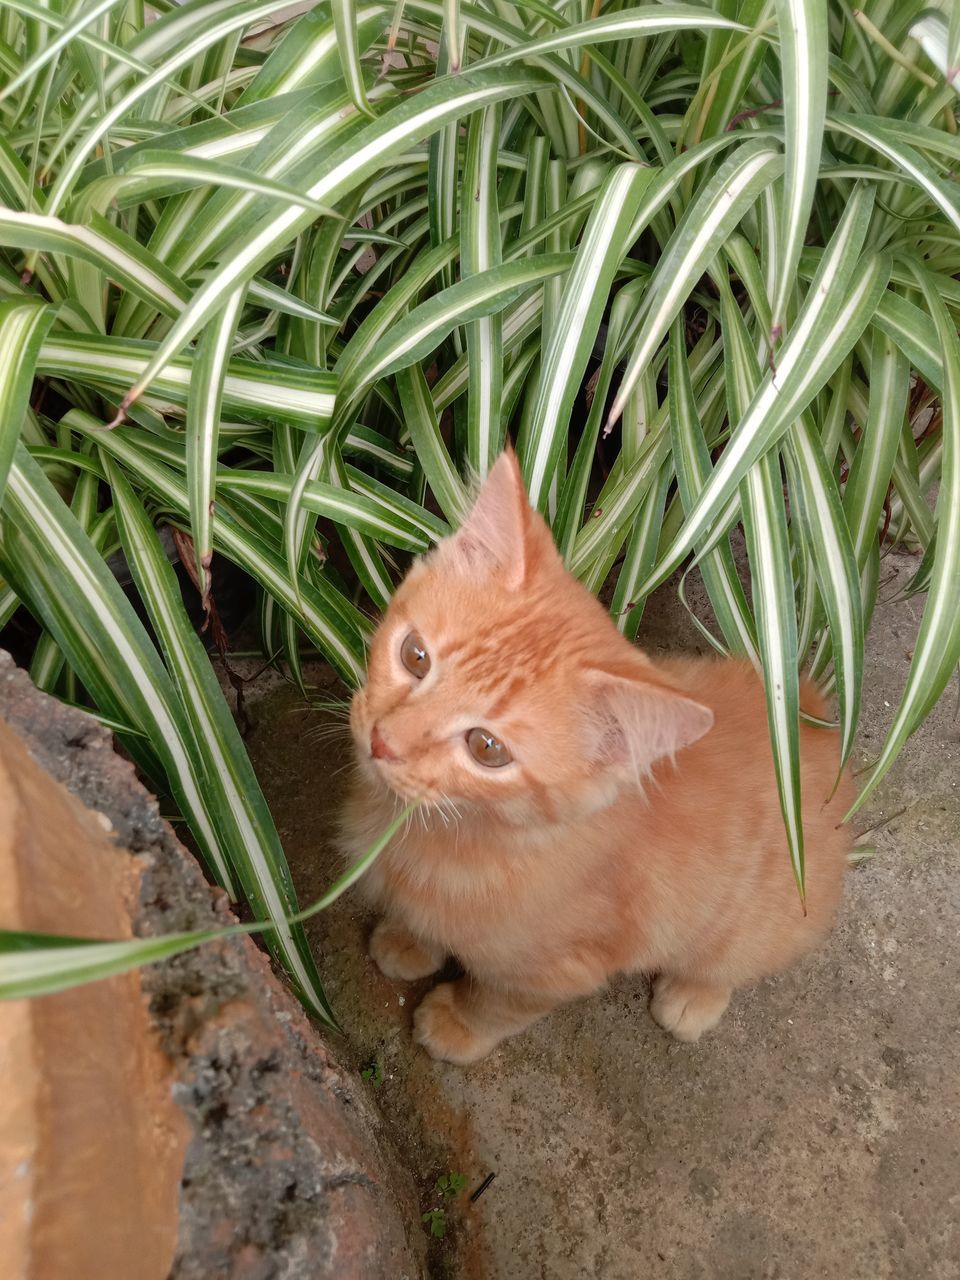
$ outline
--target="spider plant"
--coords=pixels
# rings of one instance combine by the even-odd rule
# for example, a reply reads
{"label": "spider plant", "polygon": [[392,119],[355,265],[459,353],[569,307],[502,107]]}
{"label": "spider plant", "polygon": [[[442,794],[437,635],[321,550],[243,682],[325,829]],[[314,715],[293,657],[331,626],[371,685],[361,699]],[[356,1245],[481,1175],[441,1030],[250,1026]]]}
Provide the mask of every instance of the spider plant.
{"label": "spider plant", "polygon": [[[296,900],[275,828],[157,535],[160,524],[177,528],[205,605],[216,602],[218,565],[232,560],[257,592],[263,651],[298,680],[304,643],[326,656],[349,686],[360,680],[371,615],[387,603],[406,553],[422,551],[463,517],[466,471],[483,475],[508,436],[515,441],[533,504],[547,516],[570,569],[596,591],[609,582],[616,625],[634,638],[648,593],[685,566],[702,574],[712,612],[697,622],[718,650],[746,655],[763,671],[779,788],[795,877],[804,892],[798,761],[799,670],[836,691],[843,759],[852,753],[860,708],[864,648],[885,548],[901,544],[918,555],[910,590],[927,598],[900,705],[857,804],[872,791],[941,693],[960,657],[960,211],[955,79],[960,19],[915,0],[717,0],[711,4],[512,0],[321,0],[153,0],[0,0],[0,623],[23,607],[41,624],[33,675],[45,689],[86,700],[108,720],[152,784],[172,794],[216,879],[275,927],[270,944],[314,1013],[330,1015],[296,913]],[[146,630],[106,564],[122,548],[153,630]],[[730,538],[743,525],[752,590],[742,588]]]}

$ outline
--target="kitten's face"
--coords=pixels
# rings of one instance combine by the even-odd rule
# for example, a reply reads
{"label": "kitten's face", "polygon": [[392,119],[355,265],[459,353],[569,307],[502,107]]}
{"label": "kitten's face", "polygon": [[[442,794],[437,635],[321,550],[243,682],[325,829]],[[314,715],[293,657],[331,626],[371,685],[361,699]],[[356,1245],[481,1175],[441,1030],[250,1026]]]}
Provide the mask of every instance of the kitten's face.
{"label": "kitten's face", "polygon": [[[397,591],[370,648],[367,685],[353,698],[351,724],[361,768],[400,796],[465,805],[512,821],[555,821],[585,815],[611,802],[623,782],[641,772],[657,757],[695,739],[709,727],[709,712],[645,679],[649,672],[641,656],[621,637],[602,608],[564,568],[545,523],[529,509],[512,453],[497,462],[463,528],[415,564]],[[637,715],[617,716],[624,694],[646,725],[640,750],[628,738],[636,736]]]}

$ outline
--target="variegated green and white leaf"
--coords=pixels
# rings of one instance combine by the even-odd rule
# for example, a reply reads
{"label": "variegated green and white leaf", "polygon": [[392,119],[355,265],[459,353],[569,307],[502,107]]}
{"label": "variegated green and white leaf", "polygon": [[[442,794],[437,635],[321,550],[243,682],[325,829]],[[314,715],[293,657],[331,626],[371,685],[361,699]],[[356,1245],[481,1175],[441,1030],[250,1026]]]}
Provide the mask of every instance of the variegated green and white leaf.
{"label": "variegated green and white leaf", "polygon": [[[673,457],[681,500],[686,513],[691,510],[710,473],[710,456],[699,415],[686,353],[683,326],[676,320],[671,328],[668,384]],[[729,541],[724,537],[714,549],[699,557],[697,562],[720,629],[730,650],[743,654],[759,666],[755,627],[737,571]]]}
{"label": "variegated green and white leaf", "polygon": [[754,202],[762,189],[776,178],[782,170],[782,158],[770,141],[758,140],[745,144],[723,164],[688,209],[660,259],[650,285],[643,321],[627,368],[608,418],[607,433],[621,414],[627,396],[655,351],[697,280],[704,274],[724,241]]}
{"label": "variegated green and white leaf", "polygon": [[72,225],[50,216],[0,208],[0,244],[26,250],[61,254],[77,257],[101,269],[106,278],[117,282],[136,296],[153,305],[165,315],[174,316],[181,310],[188,295],[184,284],[146,250],[98,215],[93,215],[90,225]]}
{"label": "variegated green and white leaf", "polygon": [[[9,474],[0,551],[4,574],[49,630],[102,711],[147,733],[151,751],[163,766],[179,808],[185,814],[211,868],[234,898],[233,876],[205,798],[205,781],[185,714],[167,674],[140,621],[95,548],[33,460],[20,445]],[[138,738],[127,744],[135,760],[144,755]]]}
{"label": "variegated green and white leaf", "polygon": [[15,298],[0,302],[0,507],[2,503],[7,475],[28,410],[35,369],[43,341],[55,318],[55,310],[37,299]]}
{"label": "variegated green and white leaf", "polygon": [[778,279],[772,305],[772,342],[777,343],[786,323],[786,304],[794,285],[795,272],[806,236],[820,166],[827,93],[828,51],[828,0],[777,0],[776,8],[780,41],[785,127],[785,172],[779,243]]}
{"label": "variegated green and white leaf", "polygon": [[622,165],[614,169],[604,184],[586,226],[576,258],[565,281],[559,307],[551,327],[549,342],[543,354],[537,397],[528,423],[518,442],[518,451],[532,505],[545,508],[548,491],[566,440],[567,421],[589,359],[617,269],[630,246],[628,236],[642,196],[651,179],[653,171],[634,165]]}
{"label": "variegated green and white leaf", "polygon": [[[411,101],[399,104],[334,151],[321,166],[322,172],[306,192],[311,200],[330,205],[357,187],[399,148],[443,127],[448,121],[549,83],[543,74],[533,69],[509,69],[496,72],[468,72],[450,83],[438,82]],[[194,295],[125,399],[134,400],[198,330],[237,284],[257,273],[278,247],[308,225],[312,215],[290,208],[263,220],[251,233],[243,249]]]}
{"label": "variegated green and white leaf", "polygon": [[163,650],[170,673],[190,725],[204,779],[204,801],[215,825],[220,845],[252,911],[258,917],[276,922],[266,941],[297,986],[305,1003],[327,1022],[334,1022],[303,929],[286,925],[285,919],[296,912],[297,900],[280,840],[239,734],[205,652],[187,616],[176,578],[142,505],[120,468],[108,455],[103,458],[113,494],[125,554]]}
{"label": "variegated green and white leaf", "polygon": [[940,341],[944,367],[943,422],[943,458],[941,484],[937,503],[938,533],[931,569],[929,591],[908,675],[906,687],[883,748],[854,808],[859,808],[889,770],[904,742],[917,727],[942,693],[960,661],[960,610],[956,607],[960,594],[960,347],[956,327],[921,266],[917,266],[917,278]]}
{"label": "variegated green and white leaf", "polygon": [[[740,485],[740,497],[751,575],[752,593],[775,771],[792,866],[801,898],[805,896],[804,847],[800,760],[800,707],[795,590],[778,449],[771,449],[750,468]],[[722,282],[721,301],[725,359],[727,363],[727,401],[730,420],[741,420],[753,398],[760,379],[759,363],[728,281]]]}
{"label": "variegated green and white leaf", "polygon": [[214,504],[221,406],[231,347],[243,304],[244,292],[242,288],[237,290],[201,337],[188,392],[186,419],[187,478],[190,491],[190,521],[196,559],[197,580],[201,583],[204,604],[208,609],[211,585],[212,535],[211,523]]}
{"label": "variegated green and white leaf", "polygon": [[225,935],[228,931],[211,929],[168,934],[159,937],[109,941],[0,931],[0,1000],[15,1000],[52,994],[90,982],[110,978],[177,955]]}
{"label": "variegated green and white leaf", "polygon": [[868,188],[859,188],[849,202],[843,218],[831,240],[805,302],[778,357],[776,370],[770,370],[765,376],[675,542],[644,589],[651,590],[675,570],[711,523],[711,515],[729,500],[754,462],[773,445],[813,398],[854,345],[871,318],[887,281],[889,261],[878,255],[859,256],[867,232],[873,197]]}
{"label": "variegated green and white leaf", "polygon": [[[311,432],[322,429],[332,418],[336,380],[327,372],[265,360],[255,361],[237,357],[229,360],[223,378],[222,409],[253,421],[288,422]],[[74,380],[113,393],[140,375],[156,352],[156,343],[57,331],[45,338],[37,362],[38,372]],[[188,354],[173,358],[153,383],[153,391],[164,401],[179,408],[187,405],[195,359]]]}

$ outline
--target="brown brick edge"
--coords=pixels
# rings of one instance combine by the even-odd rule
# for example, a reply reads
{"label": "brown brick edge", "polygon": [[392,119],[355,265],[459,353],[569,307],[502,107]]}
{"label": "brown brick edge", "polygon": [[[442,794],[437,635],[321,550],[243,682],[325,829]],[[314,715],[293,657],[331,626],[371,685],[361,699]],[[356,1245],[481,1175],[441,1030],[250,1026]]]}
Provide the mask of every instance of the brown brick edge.
{"label": "brown brick edge", "polygon": [[[149,1009],[149,1025],[170,1072],[170,1087],[187,1134],[176,1206],[176,1243],[170,1280],[413,1280],[423,1274],[422,1235],[412,1179],[399,1167],[371,1104],[328,1049],[250,938],[213,944],[144,970],[139,978]],[[39,693],[6,654],[0,653],[0,714],[46,772],[96,814],[101,829],[110,829],[118,857],[140,865],[139,894],[129,913],[133,934],[152,935],[226,923],[233,919],[222,894],[209,888],[194,858],[179,843],[129,765],[113,751],[111,737],[89,717]],[[63,1280],[86,1280],[75,1259],[63,1258]],[[105,1099],[104,1115],[122,1116],[131,1099]],[[108,1276],[101,1271],[96,1280],[129,1280],[129,1275]],[[57,1270],[45,1270],[42,1280],[59,1280]],[[91,1233],[105,1228],[88,1218]],[[64,1213],[80,1208],[74,1203],[60,1207]]]}

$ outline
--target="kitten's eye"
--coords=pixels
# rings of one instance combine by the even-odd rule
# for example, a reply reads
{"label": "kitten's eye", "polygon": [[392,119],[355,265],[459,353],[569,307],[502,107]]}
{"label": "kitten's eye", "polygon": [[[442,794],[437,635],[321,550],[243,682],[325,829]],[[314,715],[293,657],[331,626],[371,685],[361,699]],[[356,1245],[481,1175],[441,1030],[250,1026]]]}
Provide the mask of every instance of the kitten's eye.
{"label": "kitten's eye", "polygon": [[469,730],[466,734],[466,740],[469,750],[476,761],[482,765],[489,767],[501,767],[511,762],[512,757],[507,747],[485,729],[476,727]]}
{"label": "kitten's eye", "polygon": [[422,679],[428,672],[431,666],[430,657],[419,634],[415,632],[410,632],[403,641],[400,650],[400,655],[403,666],[418,679]]}

